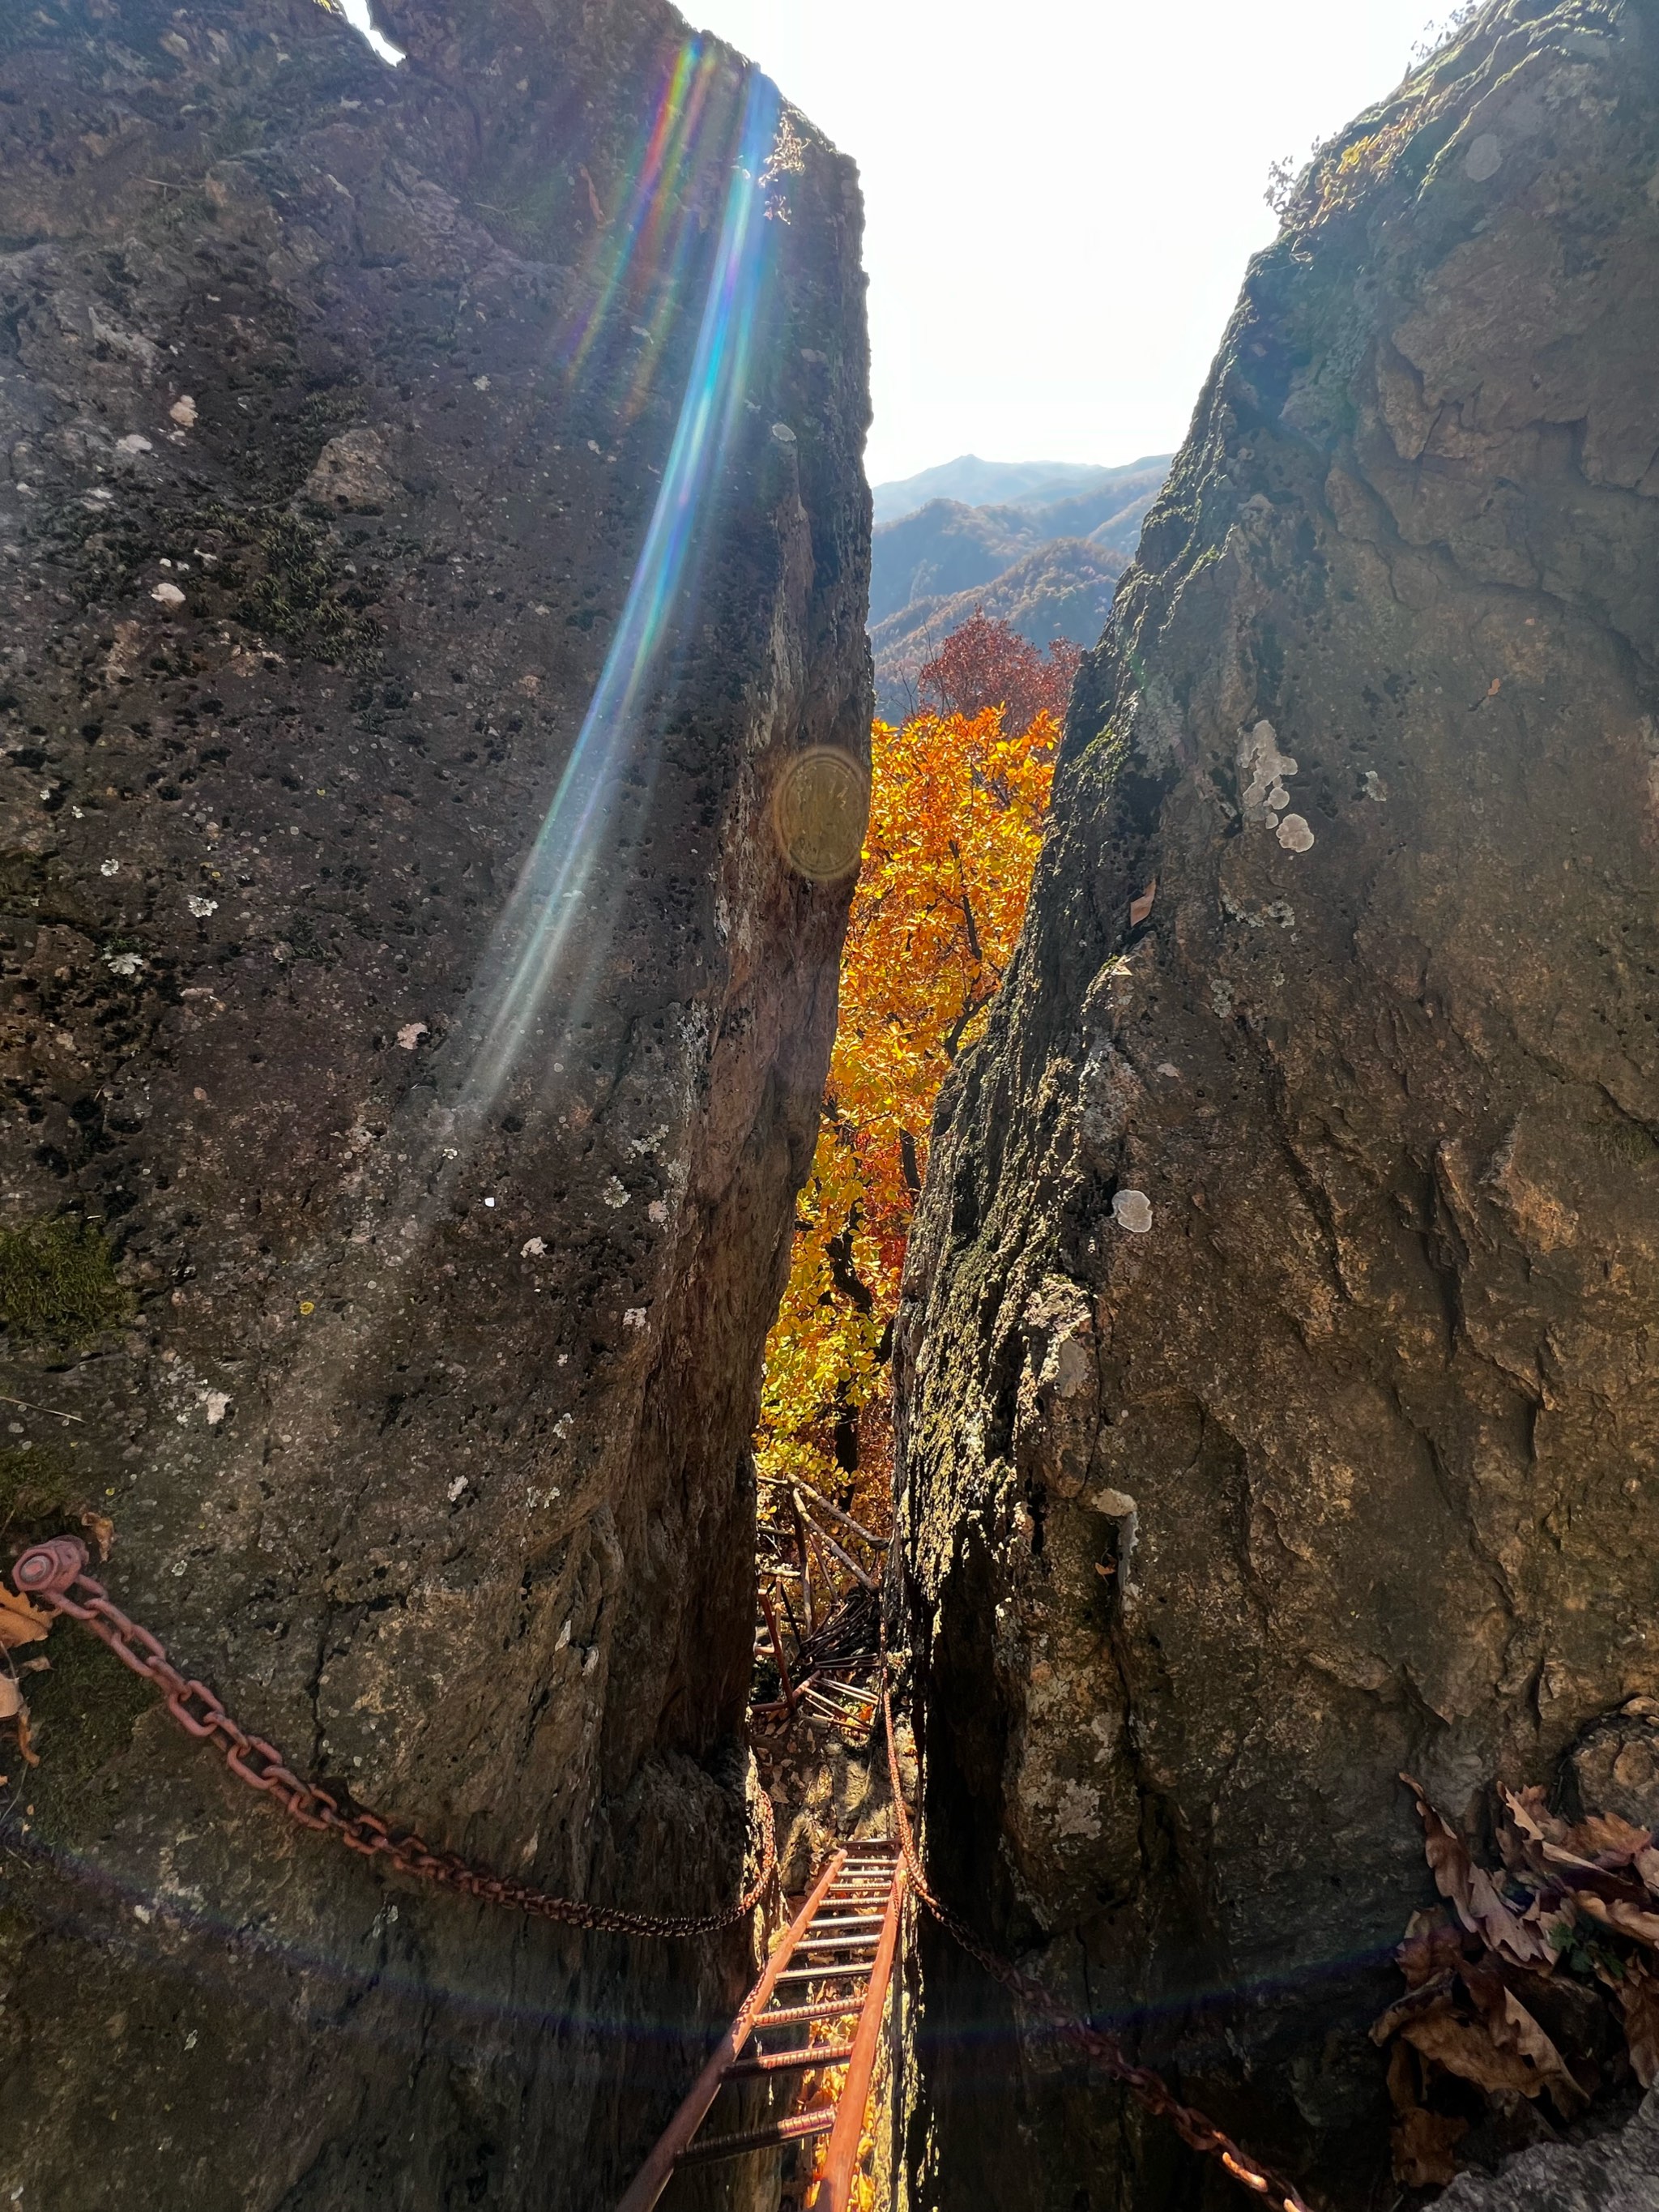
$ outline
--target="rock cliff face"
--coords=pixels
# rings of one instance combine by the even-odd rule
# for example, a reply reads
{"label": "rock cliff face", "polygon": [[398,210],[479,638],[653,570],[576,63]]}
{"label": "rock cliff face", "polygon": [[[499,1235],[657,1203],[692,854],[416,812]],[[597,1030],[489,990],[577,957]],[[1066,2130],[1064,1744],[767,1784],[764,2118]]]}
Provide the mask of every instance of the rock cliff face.
{"label": "rock cliff face", "polygon": [[[957,1073],[939,1117],[902,1325],[904,1537],[924,1705],[929,1844],[944,1883],[1077,2005],[1115,2019],[1217,2117],[1346,2206],[1388,2201],[1385,2095],[1366,2023],[1393,1987],[1387,1953],[1430,1888],[1403,1767],[1455,1814],[1478,1818],[1487,1778],[1540,1778],[1595,1720],[1658,1683],[1659,933],[1659,8],[1510,0],[1328,147],[1249,281],[1194,428],[1075,696],[1027,932],[987,1043]],[[1196,2201],[1197,2178],[1165,2142],[1066,2074],[948,1957],[933,1958],[921,2049],[933,2051],[927,2203],[1149,2208]]]}
{"label": "rock cliff face", "polygon": [[[744,1866],[752,1509],[745,1442],[830,1043],[860,776],[798,779],[822,748],[860,761],[867,740],[866,364],[854,174],[767,84],[654,0],[392,0],[381,21],[409,58],[394,72],[313,0],[47,0],[0,23],[0,481],[5,1127],[0,1287],[7,1324],[0,1515],[7,1544],[103,1517],[116,1597],[300,1768],[509,1875],[646,1910],[706,1912],[735,1897]],[[21,2205],[227,2208],[605,2205],[684,2086],[687,2042],[742,1977],[744,1937],[674,1947],[584,1938],[398,1885],[284,1820],[180,1736],[114,1659],[64,1626],[27,1676],[40,1766],[6,1744],[3,2193]]]}

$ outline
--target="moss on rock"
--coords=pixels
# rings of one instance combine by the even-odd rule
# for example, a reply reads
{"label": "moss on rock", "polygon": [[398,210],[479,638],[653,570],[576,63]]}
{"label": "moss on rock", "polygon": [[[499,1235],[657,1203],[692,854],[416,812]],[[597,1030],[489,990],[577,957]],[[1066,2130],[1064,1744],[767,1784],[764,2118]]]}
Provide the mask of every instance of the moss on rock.
{"label": "moss on rock", "polygon": [[117,1279],[108,1240],[75,1217],[61,1216],[0,1231],[0,1316],[16,1343],[52,1343],[79,1348],[128,1318],[132,1297]]}

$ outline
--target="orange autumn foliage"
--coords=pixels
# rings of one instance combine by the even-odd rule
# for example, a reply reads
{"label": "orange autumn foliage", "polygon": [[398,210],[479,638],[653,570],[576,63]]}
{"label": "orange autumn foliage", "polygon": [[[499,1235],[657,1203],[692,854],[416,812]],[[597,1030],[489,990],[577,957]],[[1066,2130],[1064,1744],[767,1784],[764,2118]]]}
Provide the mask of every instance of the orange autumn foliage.
{"label": "orange autumn foliage", "polygon": [[923,1172],[934,1101],[952,1060],[978,1036],[1012,953],[1024,916],[1076,648],[1039,653],[1005,625],[978,617],[952,637],[921,677],[929,707],[897,728],[878,723],[873,728],[872,812],[843,958],[840,1015],[813,1172],[799,1204],[792,1275],[769,1343],[757,1460],[763,1477],[799,1479],[834,1495],[877,1529],[887,1527],[891,1453],[887,1374],[905,1243]]}

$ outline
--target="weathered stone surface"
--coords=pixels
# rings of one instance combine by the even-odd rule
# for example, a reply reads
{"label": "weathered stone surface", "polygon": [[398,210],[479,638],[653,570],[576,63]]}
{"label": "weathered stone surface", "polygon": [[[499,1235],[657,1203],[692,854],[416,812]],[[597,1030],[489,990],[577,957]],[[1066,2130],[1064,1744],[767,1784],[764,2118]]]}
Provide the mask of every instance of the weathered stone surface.
{"label": "weathered stone surface", "polygon": [[[776,775],[811,745],[861,754],[868,733],[866,400],[857,191],[850,167],[740,64],[654,0],[394,0],[381,18],[410,58],[394,75],[313,0],[46,0],[0,21],[0,576],[3,599],[4,1309],[6,1540],[108,1516],[117,1597],[301,1767],[507,1874],[647,1910],[707,1911],[734,1896],[743,1858],[753,1502],[744,1447],[829,1048],[847,887],[797,873],[771,832]],[[742,1978],[743,1936],[687,1947],[598,1942],[416,1893],[285,1823],[179,1735],[114,1660],[61,1628],[29,1687],[41,1764],[25,1774],[8,1747],[0,2194],[27,2207],[603,2206],[683,2087],[688,2044]]]}
{"label": "weathered stone surface", "polygon": [[[1504,0],[1453,50],[1332,143],[1247,287],[1190,439],[1075,696],[1028,929],[988,1041],[953,1077],[937,1127],[902,1325],[904,1539],[926,1698],[929,1848],[947,1887],[1073,2002],[1115,2019],[1224,2123],[1311,2177],[1331,2204],[1390,2202],[1381,2064],[1364,2029],[1392,1988],[1387,1952],[1430,1887],[1402,1767],[1461,1817],[1491,1778],[1547,1779],[1580,1731],[1659,1680],[1659,1044],[1655,1036],[1659,830],[1659,8]],[[921,2050],[934,2054],[926,2202],[1152,2207],[1197,2200],[1191,2165],[1068,2074],[949,1957],[933,1958]]]}
{"label": "weathered stone surface", "polygon": [[1449,2212],[1650,2212],[1659,2201],[1659,2095],[1653,2095],[1627,2128],[1586,2145],[1539,2146],[1506,2162],[1498,2176],[1460,2176],[1437,2201]]}

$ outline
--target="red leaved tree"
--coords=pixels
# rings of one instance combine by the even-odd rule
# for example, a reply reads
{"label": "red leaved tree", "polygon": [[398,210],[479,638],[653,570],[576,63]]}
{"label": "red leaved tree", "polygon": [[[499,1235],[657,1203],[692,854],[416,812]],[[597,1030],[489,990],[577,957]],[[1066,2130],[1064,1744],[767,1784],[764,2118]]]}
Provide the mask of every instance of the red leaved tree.
{"label": "red leaved tree", "polygon": [[919,678],[921,703],[936,713],[971,719],[994,707],[1003,708],[1005,730],[1024,731],[1042,713],[1063,724],[1073,682],[1083,653],[1080,647],[1056,638],[1043,653],[1003,621],[988,617],[980,610],[945,640],[936,657],[923,665]]}

